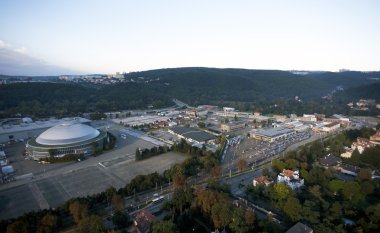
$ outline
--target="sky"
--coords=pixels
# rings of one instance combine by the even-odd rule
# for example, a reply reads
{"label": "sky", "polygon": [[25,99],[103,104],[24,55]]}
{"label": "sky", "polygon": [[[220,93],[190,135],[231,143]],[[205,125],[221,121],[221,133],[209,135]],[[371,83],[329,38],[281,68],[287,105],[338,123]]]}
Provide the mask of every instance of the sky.
{"label": "sky", "polygon": [[47,75],[126,72],[175,67],[205,67],[296,70],[323,70],[336,71],[343,69],[367,71],[380,70],[380,1],[359,0],[277,0],[247,1],[239,0],[230,1],[218,0],[170,0],[150,1],[106,0],[0,0],[0,74],[19,75]]}

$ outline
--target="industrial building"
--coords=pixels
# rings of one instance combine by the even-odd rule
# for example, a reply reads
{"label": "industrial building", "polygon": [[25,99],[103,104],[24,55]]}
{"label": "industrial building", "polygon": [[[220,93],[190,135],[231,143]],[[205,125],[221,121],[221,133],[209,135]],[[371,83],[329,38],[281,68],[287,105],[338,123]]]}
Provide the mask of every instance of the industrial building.
{"label": "industrial building", "polygon": [[213,135],[200,130],[192,127],[188,127],[179,126],[168,129],[168,132],[179,137],[184,139],[192,143],[201,144],[207,143],[215,140],[216,138],[217,137]]}
{"label": "industrial building", "polygon": [[220,129],[225,132],[229,132],[241,129],[244,129],[245,127],[245,122],[239,121],[237,122],[232,122],[226,123],[222,123]]}
{"label": "industrial building", "polygon": [[102,149],[107,137],[107,133],[93,128],[87,125],[74,122],[57,125],[45,131],[36,138],[33,138],[27,141],[26,146],[26,153],[35,160],[40,160],[40,159],[52,156],[57,157],[62,157],[69,154],[74,154],[78,155],[82,154],[86,156],[94,153],[96,149]]}
{"label": "industrial building", "polygon": [[296,132],[292,129],[290,129],[282,127],[278,127],[274,128],[262,129],[256,130],[252,130],[251,133],[251,137],[255,138],[256,139],[270,142],[274,142],[274,141],[286,139],[288,137],[295,134]]}

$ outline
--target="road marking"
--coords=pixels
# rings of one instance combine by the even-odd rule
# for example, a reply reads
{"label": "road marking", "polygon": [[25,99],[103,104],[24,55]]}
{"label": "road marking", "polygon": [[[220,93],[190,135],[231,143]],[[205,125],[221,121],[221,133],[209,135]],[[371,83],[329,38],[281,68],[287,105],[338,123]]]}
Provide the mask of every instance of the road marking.
{"label": "road marking", "polygon": [[50,208],[48,203],[47,201],[38,187],[34,181],[33,183],[29,183],[28,186],[31,189],[32,193],[32,194],[37,201],[39,205],[40,209],[48,209]]}

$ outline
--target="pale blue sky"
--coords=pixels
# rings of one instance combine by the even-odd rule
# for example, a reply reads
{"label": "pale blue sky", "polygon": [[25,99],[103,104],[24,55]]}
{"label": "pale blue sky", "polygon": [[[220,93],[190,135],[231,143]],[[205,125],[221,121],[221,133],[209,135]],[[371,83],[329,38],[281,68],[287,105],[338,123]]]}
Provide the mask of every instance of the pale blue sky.
{"label": "pale blue sky", "polygon": [[[63,67],[73,70],[95,73],[107,73],[135,71],[160,68],[194,66],[260,69],[337,70],[341,68],[356,70],[380,70],[380,1],[322,0],[315,1],[299,0],[228,1],[214,0],[160,1],[68,0],[35,0],[31,1],[11,0],[0,0],[0,49],[12,50],[29,58],[29,64],[35,57],[39,63]],[[55,72],[53,67],[50,72]]]}

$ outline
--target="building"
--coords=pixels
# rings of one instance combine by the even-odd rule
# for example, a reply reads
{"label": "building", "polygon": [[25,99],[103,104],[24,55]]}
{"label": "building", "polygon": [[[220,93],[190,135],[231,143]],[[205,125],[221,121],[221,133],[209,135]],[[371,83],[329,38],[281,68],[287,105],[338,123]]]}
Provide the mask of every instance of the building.
{"label": "building", "polygon": [[302,132],[307,131],[310,127],[308,125],[304,125],[302,122],[298,121],[292,121],[288,122],[285,122],[284,125],[286,128],[290,128],[295,130],[297,132]]}
{"label": "building", "polygon": [[95,150],[102,149],[104,143],[107,143],[107,133],[102,131],[97,130],[87,125],[74,122],[57,125],[48,129],[38,136],[37,138],[33,138],[27,141],[26,146],[26,153],[35,160],[39,160],[43,158],[54,156],[55,157],[63,157],[69,154],[82,155],[87,156],[93,154]]}
{"label": "building", "polygon": [[222,123],[220,129],[225,132],[229,132],[245,128],[245,122],[239,121],[236,122]]}
{"label": "building", "polygon": [[333,122],[329,123],[323,126],[322,129],[323,132],[333,132],[339,129],[340,127],[340,123],[336,122]]}
{"label": "building", "polygon": [[300,222],[297,223],[285,232],[286,233],[313,233],[313,229],[304,224]]}
{"label": "building", "polygon": [[317,119],[315,115],[307,114],[303,114],[303,116],[298,118],[300,121],[309,122],[317,122]]}
{"label": "building", "polygon": [[209,142],[213,142],[216,138],[216,136],[200,130],[196,128],[190,127],[177,126],[169,129],[168,128],[168,132],[179,137],[188,141],[191,143],[200,144],[208,143]]}
{"label": "building", "polygon": [[370,142],[377,145],[380,145],[380,131],[377,131],[374,135],[370,136]]}
{"label": "building", "polygon": [[274,118],[276,122],[285,122],[287,120],[287,116],[285,115],[273,115],[273,119]]}
{"label": "building", "polygon": [[339,123],[341,126],[346,127],[353,125],[351,124],[353,123],[349,120],[350,119],[346,117],[338,114],[334,114],[333,116],[326,118],[324,118],[324,121],[327,122],[332,122]]}
{"label": "building", "polygon": [[353,176],[357,176],[359,169],[360,168],[352,165],[345,164],[341,164],[337,169],[339,171],[344,174],[350,175]]}
{"label": "building", "polygon": [[359,153],[362,154],[366,148],[369,148],[374,146],[376,145],[372,143],[372,142],[365,138],[358,137],[356,142],[353,142],[351,146],[352,151],[353,150],[358,149]]}
{"label": "building", "polygon": [[345,149],[345,153],[344,151],[340,156],[344,158],[351,158],[353,151],[351,148],[346,147]]}
{"label": "building", "polygon": [[156,220],[155,216],[152,213],[145,209],[139,211],[136,216],[134,220],[134,224],[138,233],[146,233],[150,232],[150,226],[152,222]]}
{"label": "building", "polygon": [[301,179],[299,175],[299,171],[297,170],[293,171],[293,170],[282,169],[284,170],[277,176],[277,182],[280,183],[284,183],[288,185],[293,189],[295,189],[299,188],[304,185],[304,179]]}
{"label": "building", "polygon": [[328,168],[329,167],[333,167],[340,166],[342,162],[342,159],[338,157],[334,156],[330,154],[329,154],[324,157],[320,159],[319,158],[319,163],[323,166]]}
{"label": "building", "polygon": [[272,142],[279,140],[284,140],[288,137],[295,134],[295,131],[292,129],[285,128],[280,126],[281,127],[262,129],[256,130],[252,130],[250,134],[251,136],[252,137],[256,139],[265,141]]}
{"label": "building", "polygon": [[253,185],[254,187],[258,185],[263,185],[267,186],[271,184],[272,183],[274,182],[269,178],[265,176],[260,176],[253,179]]}
{"label": "building", "polygon": [[234,112],[235,110],[235,108],[227,107],[223,107],[223,111],[226,113],[230,112]]}
{"label": "building", "polygon": [[5,143],[12,142],[29,139],[37,136],[47,129],[60,124],[65,124],[74,121],[80,123],[89,124],[91,121],[87,119],[79,117],[75,117],[71,118],[52,119],[41,121],[37,121],[29,123],[21,123],[17,125],[11,124],[4,124],[0,126],[0,143]]}

